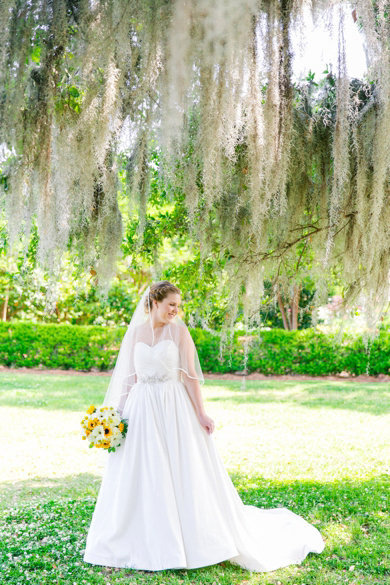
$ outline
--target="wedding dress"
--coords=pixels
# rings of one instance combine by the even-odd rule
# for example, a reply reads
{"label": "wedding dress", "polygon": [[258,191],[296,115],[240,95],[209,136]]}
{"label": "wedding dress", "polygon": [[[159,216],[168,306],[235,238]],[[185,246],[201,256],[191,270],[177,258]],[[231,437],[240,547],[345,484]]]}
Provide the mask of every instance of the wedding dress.
{"label": "wedding dress", "polygon": [[84,561],[98,565],[156,571],[167,569],[191,569],[215,564],[226,560],[252,571],[270,571],[292,564],[300,563],[310,552],[321,553],[324,548],[324,542],[318,529],[286,508],[262,509],[242,502],[225,468],[213,438],[200,424],[193,404],[176,368],[179,357],[178,347],[172,340],[166,339],[153,346],[137,341],[134,350],[134,361],[137,379],[127,397],[122,416],[128,420],[128,432],[120,447],[109,455],[87,538]]}

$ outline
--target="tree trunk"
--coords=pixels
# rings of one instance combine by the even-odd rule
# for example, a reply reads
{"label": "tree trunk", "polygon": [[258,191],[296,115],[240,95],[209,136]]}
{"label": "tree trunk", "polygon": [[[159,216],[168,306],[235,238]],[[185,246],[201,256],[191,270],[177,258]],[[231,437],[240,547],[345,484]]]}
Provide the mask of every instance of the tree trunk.
{"label": "tree trunk", "polygon": [[300,290],[301,286],[299,285],[294,285],[293,289],[292,310],[291,312],[292,316],[292,320],[291,329],[293,330],[297,330],[298,328],[298,320],[299,306]]}
{"label": "tree trunk", "polygon": [[279,290],[278,289],[277,297],[279,308],[282,315],[283,323],[285,330],[290,330],[289,324],[288,323],[282,298],[281,297]]}

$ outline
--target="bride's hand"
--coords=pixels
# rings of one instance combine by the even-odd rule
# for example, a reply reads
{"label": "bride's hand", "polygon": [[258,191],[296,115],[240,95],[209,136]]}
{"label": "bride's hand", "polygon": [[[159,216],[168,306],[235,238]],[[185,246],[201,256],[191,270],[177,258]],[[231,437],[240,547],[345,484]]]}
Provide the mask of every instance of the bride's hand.
{"label": "bride's hand", "polygon": [[214,423],[213,419],[204,413],[205,414],[199,414],[198,418],[202,427],[210,434],[214,431]]}

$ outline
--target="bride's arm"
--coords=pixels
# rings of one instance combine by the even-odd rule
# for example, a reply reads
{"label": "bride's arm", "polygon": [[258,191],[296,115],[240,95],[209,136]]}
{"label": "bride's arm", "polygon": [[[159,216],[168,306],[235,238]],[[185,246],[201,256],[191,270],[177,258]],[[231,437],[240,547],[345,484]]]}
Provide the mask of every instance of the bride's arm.
{"label": "bride's arm", "polygon": [[183,371],[184,384],[197,413],[199,421],[203,428],[210,434],[214,431],[214,423],[213,419],[206,414],[205,409],[203,403],[200,385],[198,379],[189,378]]}
{"label": "bride's arm", "polygon": [[[200,385],[198,380],[191,378],[183,371],[183,382],[193,403],[198,416],[201,414],[205,414],[205,410],[202,397]],[[191,377],[193,375],[190,373]]]}
{"label": "bride's arm", "polygon": [[182,365],[185,365],[182,371],[183,381],[197,414],[202,427],[206,429],[210,435],[214,430],[214,421],[206,414],[202,397],[201,389],[194,364],[194,346],[193,341],[188,330],[186,329],[182,332],[181,347]]}

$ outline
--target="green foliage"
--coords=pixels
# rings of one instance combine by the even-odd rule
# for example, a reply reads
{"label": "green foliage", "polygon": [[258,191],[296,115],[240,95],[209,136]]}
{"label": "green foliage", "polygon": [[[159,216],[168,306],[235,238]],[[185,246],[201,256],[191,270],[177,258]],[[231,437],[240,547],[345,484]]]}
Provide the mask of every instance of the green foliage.
{"label": "green foliage", "polygon": [[[266,374],[304,374],[314,376],[319,376],[335,374],[345,371],[353,375],[360,375],[368,372],[373,375],[384,374],[390,374],[390,333],[383,332],[373,341],[370,354],[365,348],[364,342],[361,337],[355,338],[345,334],[340,344],[335,342],[335,334],[323,334],[310,329],[299,331],[287,331],[275,329],[261,333],[261,338],[254,341],[248,356],[248,368],[250,372],[256,370]],[[243,353],[244,349],[238,349],[238,354]]]}
{"label": "green foliage", "polygon": [[[333,554],[310,555],[304,564],[304,581],[297,576],[285,583],[318,583],[314,576],[320,571],[329,578],[321,582],[330,585],[336,574],[344,572],[343,583],[362,583],[350,569],[351,565],[363,578],[365,583],[386,583],[386,527],[382,517],[386,512],[386,502],[382,497],[388,487],[388,481],[384,477],[358,482],[338,482],[327,485],[314,482],[282,482],[265,480],[260,477],[252,478],[234,478],[244,504],[263,508],[288,507],[305,518],[309,512],[320,518],[320,529],[344,522],[344,528],[353,533],[353,542],[345,543],[340,525],[338,529],[338,538],[329,538],[328,550]],[[134,570],[114,569],[109,570],[82,562],[86,534],[95,505],[95,499],[92,495],[79,498],[27,503],[6,510],[2,522],[2,542],[0,549],[9,585],[19,585],[23,582],[35,584],[68,583],[103,583],[103,574],[108,575],[111,583],[126,583],[130,578],[132,583],[145,583],[143,573]],[[158,575],[164,573],[164,583],[195,583],[216,582],[226,585],[243,583],[245,570],[233,566],[227,561],[217,565],[194,570],[177,570],[151,573],[147,583],[162,583]],[[259,583],[270,583],[259,575]],[[305,572],[309,565],[314,575]],[[210,579],[204,577],[210,572]]]}
{"label": "green foliage", "polygon": [[[287,331],[276,329],[269,331],[262,331],[260,337],[254,335],[249,345],[247,367],[248,372],[257,371],[268,375],[301,374],[316,376],[335,374],[346,371],[353,375],[359,375],[368,372],[374,375],[390,373],[390,334],[383,331],[372,343],[367,350],[363,339],[345,335],[340,344],[335,342],[335,336],[331,334],[326,335],[310,329],[299,331]],[[35,367],[71,369],[86,371],[93,369],[104,371],[112,369],[125,331],[124,327],[110,328],[95,326],[20,323],[0,323],[0,364],[16,367]],[[198,327],[190,330],[199,355],[203,371],[220,373],[242,370],[244,361],[244,331],[235,331],[234,337],[222,351],[222,359],[220,359],[220,336]]]}
{"label": "green foliage", "polygon": [[[247,369],[249,373],[255,371],[268,375],[299,374],[315,376],[331,375],[346,371],[353,375],[365,374],[369,368],[370,375],[390,374],[390,335],[383,331],[372,344],[370,353],[366,350],[363,339],[345,335],[340,344],[335,342],[335,335],[331,334],[326,335],[310,329],[299,331],[286,331],[282,329],[274,329],[270,331],[262,331],[259,338],[254,336],[248,352]],[[199,329],[193,331],[193,337],[198,351],[201,364],[205,371],[224,373],[228,371],[238,371],[243,369],[243,360],[244,350],[242,338],[246,332],[236,331],[232,342],[223,354],[224,361],[219,361],[219,338]]]}
{"label": "green foliage", "polygon": [[[277,303],[273,300],[272,289],[272,282],[267,279],[264,283],[264,296],[260,310],[263,325],[267,327],[278,328],[283,328],[283,321],[280,309]],[[306,329],[312,326],[312,304],[315,293],[314,284],[306,276],[299,296],[298,323],[298,329]],[[291,309],[287,304],[292,301],[282,293],[281,297],[288,315]]]}
{"label": "green foliage", "polygon": [[94,368],[104,371],[113,368],[122,338],[125,332],[125,328],[103,328],[99,326],[83,326],[60,324],[35,324],[24,322],[11,324],[0,323],[0,360],[4,365],[19,367],[36,367],[40,365],[47,368],[73,369],[82,371]]}
{"label": "green foliage", "polygon": [[371,375],[377,375],[381,373],[390,373],[390,334],[383,331],[380,333],[379,337],[372,342],[368,341],[368,348],[361,337],[355,339],[345,348],[344,369],[357,375],[364,372],[368,369]]}
{"label": "green foliage", "polygon": [[21,254],[16,263],[8,261],[6,257],[0,257],[0,311],[3,311],[5,301],[7,298],[7,321],[26,321],[46,323],[58,323],[112,326],[124,326],[129,322],[138,300],[139,284],[136,280],[138,275],[129,270],[124,262],[119,264],[117,274],[105,297],[100,294],[93,273],[80,270],[80,266],[69,258],[63,264],[61,273],[53,288],[53,283],[49,283],[48,276],[36,267],[33,253],[28,266],[22,267],[23,261]]}
{"label": "green foliage", "polygon": [[[167,238],[185,247],[189,235],[196,244],[195,255],[202,265],[212,259],[212,268],[222,281],[228,275],[235,311],[241,302],[258,301],[265,281],[280,285],[286,298],[291,283],[301,286],[308,273],[319,291],[310,304],[320,307],[335,270],[342,276],[346,301],[354,302],[363,290],[378,307],[388,297],[389,269],[389,161],[388,54],[389,22],[385,8],[359,0],[353,14],[363,28],[372,66],[364,79],[349,79],[342,52],[344,19],[340,20],[338,72],[326,68],[318,81],[311,70],[299,82],[293,82],[293,32],[307,3],[245,3],[216,0],[206,12],[165,0],[149,2],[59,0],[55,3],[5,1],[0,17],[2,48],[0,52],[0,143],[6,146],[0,181],[3,193],[7,251],[15,251],[21,237],[26,248],[37,224],[39,237],[33,248],[42,269],[57,270],[66,251],[74,252],[87,273],[91,264],[105,290],[114,275],[119,249],[132,256],[135,248],[148,263],[155,264]],[[161,202],[168,207],[151,214],[149,204],[161,207]],[[272,58],[262,48],[273,47]],[[328,10],[327,1],[317,9]]]}

